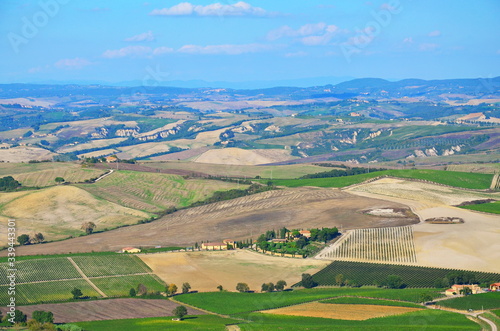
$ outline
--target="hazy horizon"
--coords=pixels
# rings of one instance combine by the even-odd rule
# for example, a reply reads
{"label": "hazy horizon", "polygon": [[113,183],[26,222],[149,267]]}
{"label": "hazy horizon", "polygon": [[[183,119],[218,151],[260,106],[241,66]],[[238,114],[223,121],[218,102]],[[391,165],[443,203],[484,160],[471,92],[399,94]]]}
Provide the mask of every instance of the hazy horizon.
{"label": "hazy horizon", "polygon": [[306,86],[307,82],[334,80],[331,84],[352,79],[369,77],[396,80],[411,78],[423,79],[488,78],[499,76],[500,47],[498,41],[500,2],[491,0],[483,0],[472,3],[467,1],[443,1],[438,3],[430,1],[314,1],[292,3],[279,0],[271,2],[261,1],[161,1],[135,2],[44,0],[7,1],[0,2],[0,31],[4,36],[1,43],[0,83],[79,82],[98,82],[111,85],[137,81],[153,85],[164,85],[170,82],[225,82],[232,83],[297,81],[297,86]]}

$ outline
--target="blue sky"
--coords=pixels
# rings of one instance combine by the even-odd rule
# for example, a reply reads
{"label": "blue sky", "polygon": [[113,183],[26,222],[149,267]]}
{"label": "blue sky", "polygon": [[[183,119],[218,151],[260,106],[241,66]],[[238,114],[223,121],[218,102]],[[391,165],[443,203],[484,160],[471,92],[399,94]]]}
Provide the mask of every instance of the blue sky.
{"label": "blue sky", "polygon": [[284,80],[317,77],[377,77],[389,79],[417,78],[430,79],[493,77],[500,75],[500,1],[496,0],[398,0],[366,1],[344,0],[271,1],[197,0],[180,1],[166,0],[122,1],[110,0],[0,0],[0,82],[85,81],[113,82],[142,81],[150,85],[169,80],[242,81]]}

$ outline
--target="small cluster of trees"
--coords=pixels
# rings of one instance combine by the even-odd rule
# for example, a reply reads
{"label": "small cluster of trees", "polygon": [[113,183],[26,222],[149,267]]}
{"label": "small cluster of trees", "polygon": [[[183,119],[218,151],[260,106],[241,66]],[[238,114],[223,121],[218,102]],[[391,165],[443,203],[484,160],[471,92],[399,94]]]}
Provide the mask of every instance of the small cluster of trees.
{"label": "small cluster of trees", "polygon": [[[325,243],[339,235],[339,231],[336,227],[332,228],[313,229],[309,229],[311,236],[309,237],[302,235],[299,230],[289,230],[284,227],[277,232],[274,230],[266,231],[266,233],[260,235],[257,240],[257,247],[265,252],[266,251],[277,252],[282,254],[286,254],[307,256],[315,253],[318,249],[318,245],[310,245],[314,242],[323,242]],[[275,242],[277,243],[269,242],[274,239],[286,239],[286,242]]]}
{"label": "small cluster of trees", "polygon": [[21,186],[21,183],[16,180],[11,176],[6,176],[1,178],[0,179],[0,191],[12,191],[16,189]]}
{"label": "small cluster of trees", "polygon": [[46,311],[33,311],[32,318],[28,320],[26,314],[16,308],[13,313],[9,313],[2,318],[2,315],[0,311],[0,318],[5,325],[11,324],[16,325],[22,327],[27,327],[28,330],[33,331],[54,331],[58,330],[54,324],[54,317],[52,312]]}
{"label": "small cluster of trees", "polygon": [[[445,278],[435,280],[434,284],[436,288],[444,288],[449,287],[455,284],[463,285],[466,284],[477,284],[480,282],[476,278],[476,274],[469,272],[457,271],[453,271],[446,274]],[[479,284],[483,287],[487,287],[495,280],[487,280]]]}
{"label": "small cluster of trees", "polygon": [[287,285],[286,281],[282,280],[280,280],[275,284],[271,282],[262,284],[261,288],[261,292],[271,292],[275,291],[275,290],[279,292],[284,290],[285,286]]}
{"label": "small cluster of trees", "polygon": [[17,237],[17,242],[18,240],[19,245],[23,245],[34,244],[43,243],[45,240],[45,238],[43,234],[41,233],[35,233],[33,237],[31,237],[27,234],[23,234]]}
{"label": "small cluster of trees", "polygon": [[87,235],[92,234],[95,228],[97,227],[95,223],[90,221],[88,222],[86,222],[82,223],[81,227],[82,231],[83,229]]}

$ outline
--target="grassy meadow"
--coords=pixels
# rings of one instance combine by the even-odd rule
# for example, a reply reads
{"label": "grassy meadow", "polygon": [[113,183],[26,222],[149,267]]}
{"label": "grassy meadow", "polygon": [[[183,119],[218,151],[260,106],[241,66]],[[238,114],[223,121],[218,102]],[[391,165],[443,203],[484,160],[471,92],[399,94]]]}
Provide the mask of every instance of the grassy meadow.
{"label": "grassy meadow", "polygon": [[461,206],[460,208],[478,211],[495,214],[500,214],[500,201],[495,201],[495,202],[473,205]]}
{"label": "grassy meadow", "polygon": [[275,185],[291,187],[311,186],[322,187],[343,187],[360,183],[369,179],[384,175],[402,178],[410,178],[424,180],[460,188],[473,189],[489,189],[493,176],[490,174],[485,174],[458,172],[434,170],[420,170],[412,169],[410,170],[387,170],[357,175],[341,177],[327,178],[298,179],[280,180],[272,180]]}

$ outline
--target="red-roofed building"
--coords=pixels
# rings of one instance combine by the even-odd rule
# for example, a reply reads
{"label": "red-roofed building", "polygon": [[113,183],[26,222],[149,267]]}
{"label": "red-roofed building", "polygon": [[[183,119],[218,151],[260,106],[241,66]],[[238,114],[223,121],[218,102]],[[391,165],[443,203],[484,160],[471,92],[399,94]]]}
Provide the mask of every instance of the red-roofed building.
{"label": "red-roofed building", "polygon": [[500,283],[494,283],[490,285],[489,289],[492,291],[500,291]]}

